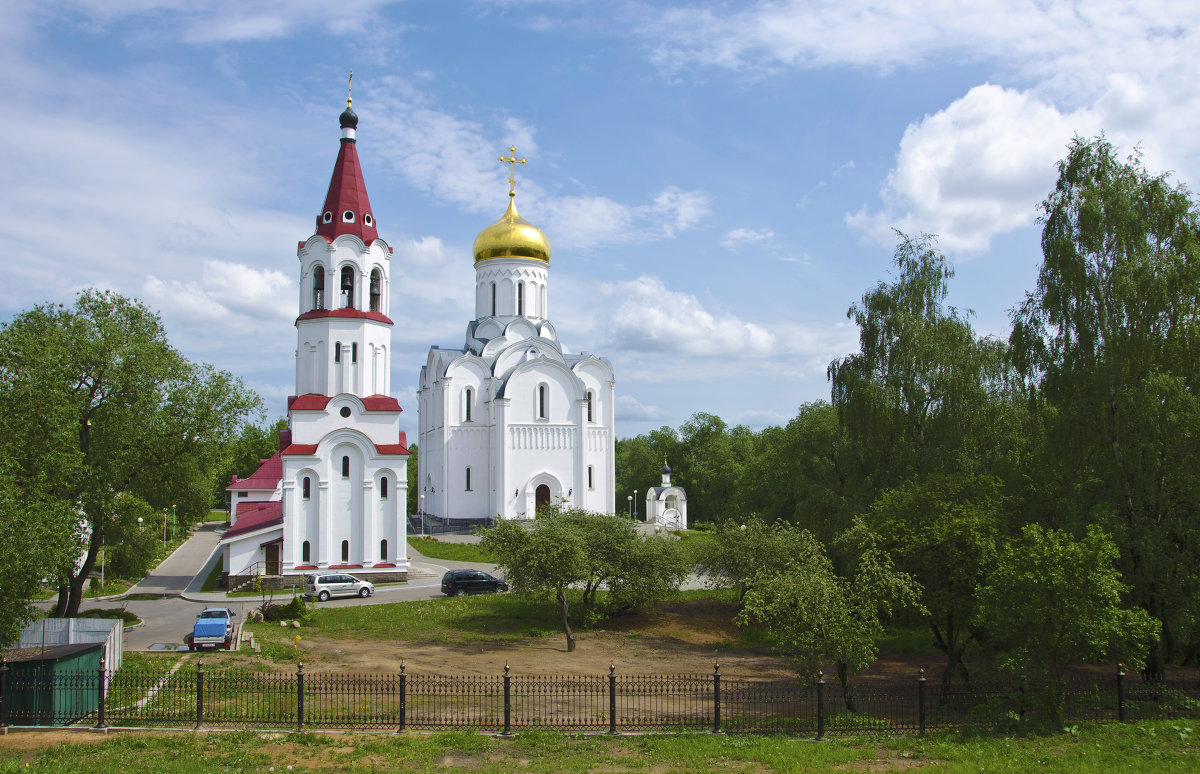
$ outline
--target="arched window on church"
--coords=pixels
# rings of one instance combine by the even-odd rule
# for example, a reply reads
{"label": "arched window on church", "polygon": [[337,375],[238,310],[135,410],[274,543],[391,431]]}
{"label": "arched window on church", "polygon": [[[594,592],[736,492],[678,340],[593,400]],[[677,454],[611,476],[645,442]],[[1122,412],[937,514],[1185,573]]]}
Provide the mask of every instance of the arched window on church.
{"label": "arched window on church", "polygon": [[387,551],[388,547],[387,541],[388,540],[384,539],[380,541],[380,557],[381,561],[386,562],[388,557]]}
{"label": "arched window on church", "polygon": [[341,559],[342,563],[349,563],[349,545],[348,541],[343,540],[341,544]]}
{"label": "arched window on church", "polygon": [[538,419],[548,419],[548,386],[544,383],[538,385],[536,396],[537,403],[536,408],[537,413],[536,415]]}
{"label": "arched window on church", "polygon": [[347,456],[343,456],[342,461],[342,478],[349,478],[350,474],[350,458]]}
{"label": "arched window on church", "polygon": [[334,363],[341,363],[341,346],[340,342],[335,342],[334,349]]}
{"label": "arched window on church", "polygon": [[324,308],[325,274],[323,267],[318,266],[313,270],[312,303],[312,310],[319,310]]}
{"label": "arched window on church", "polygon": [[357,363],[358,359],[358,349],[357,342],[351,343],[351,363]]}
{"label": "arched window on church", "polygon": [[306,564],[311,561],[311,555],[310,542],[305,540],[302,544],[302,562]]}
{"label": "arched window on church", "polygon": [[354,272],[352,267],[346,266],[341,271],[340,291],[341,293],[341,304],[342,308],[354,308]]}
{"label": "arched window on church", "polygon": [[464,390],[463,422],[472,422],[472,409],[474,393],[472,388],[469,387]]}
{"label": "arched window on church", "polygon": [[588,422],[594,422],[593,416],[594,394],[593,392],[589,390],[586,396],[586,418]]}
{"label": "arched window on church", "polygon": [[495,316],[497,312],[496,307],[496,284],[493,280],[490,287],[491,291],[491,315]]}
{"label": "arched window on church", "polygon": [[377,268],[372,270],[370,278],[370,296],[369,300],[370,304],[370,311],[377,312],[381,312],[382,294],[382,283],[380,270]]}
{"label": "arched window on church", "polygon": [[517,315],[521,316],[524,315],[524,291],[525,283],[521,282],[517,282]]}
{"label": "arched window on church", "polygon": [[388,478],[384,475],[380,480],[380,499],[385,500],[388,498]]}
{"label": "arched window on church", "polygon": [[471,491],[471,467],[467,466],[465,470],[465,491]]}
{"label": "arched window on church", "polygon": [[305,500],[309,500],[311,496],[311,479],[307,476],[302,479],[302,498]]}

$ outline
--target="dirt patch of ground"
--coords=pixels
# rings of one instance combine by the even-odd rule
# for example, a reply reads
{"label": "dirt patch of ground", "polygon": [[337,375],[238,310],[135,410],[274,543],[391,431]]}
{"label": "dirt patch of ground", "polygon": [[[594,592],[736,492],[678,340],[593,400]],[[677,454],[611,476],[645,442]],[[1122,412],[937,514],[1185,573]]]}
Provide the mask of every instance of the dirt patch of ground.
{"label": "dirt patch of ground", "polygon": [[313,635],[304,641],[303,649],[320,657],[312,665],[312,671],[375,672],[398,672],[402,662],[411,673],[500,674],[507,663],[513,673],[584,675],[606,674],[611,664],[621,673],[686,674],[710,674],[718,661],[723,675],[787,676],[795,674],[782,659],[768,653],[735,651],[642,632],[606,632],[582,632],[576,635],[576,651],[567,653],[565,637],[561,635],[539,637],[513,643],[470,642],[448,645],[435,643],[374,641],[360,644]]}

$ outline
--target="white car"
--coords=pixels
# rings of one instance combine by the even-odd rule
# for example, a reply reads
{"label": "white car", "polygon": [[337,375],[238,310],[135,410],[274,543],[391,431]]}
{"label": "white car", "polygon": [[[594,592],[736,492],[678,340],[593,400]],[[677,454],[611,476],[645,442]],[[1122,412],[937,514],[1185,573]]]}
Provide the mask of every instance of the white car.
{"label": "white car", "polygon": [[323,601],[339,596],[357,596],[365,598],[371,595],[374,591],[374,584],[345,573],[330,572],[305,575],[303,596],[308,599],[316,599]]}

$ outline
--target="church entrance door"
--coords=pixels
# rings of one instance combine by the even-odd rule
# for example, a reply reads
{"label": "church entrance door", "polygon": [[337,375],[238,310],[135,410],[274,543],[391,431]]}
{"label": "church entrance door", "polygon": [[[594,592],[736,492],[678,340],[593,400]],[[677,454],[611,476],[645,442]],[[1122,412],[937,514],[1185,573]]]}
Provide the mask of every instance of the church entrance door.
{"label": "church entrance door", "polygon": [[265,547],[266,560],[265,561],[265,575],[280,575],[279,544],[275,543]]}
{"label": "church entrance door", "polygon": [[546,506],[550,505],[550,489],[548,485],[542,484],[537,487],[535,491],[535,512],[539,512]]}

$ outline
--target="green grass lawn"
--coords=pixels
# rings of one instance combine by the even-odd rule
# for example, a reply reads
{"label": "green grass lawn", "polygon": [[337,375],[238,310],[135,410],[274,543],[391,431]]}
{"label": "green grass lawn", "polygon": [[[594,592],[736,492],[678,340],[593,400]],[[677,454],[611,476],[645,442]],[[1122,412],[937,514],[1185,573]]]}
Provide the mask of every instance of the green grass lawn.
{"label": "green grass lawn", "polygon": [[61,732],[0,735],[0,773],[33,772],[105,773],[127,769],[135,760],[137,770],[173,773],[265,771],[351,772],[398,771],[437,772],[654,772],[658,774],[717,771],[738,773],[856,771],[1016,772],[1037,771],[1109,774],[1120,772],[1192,772],[1200,770],[1200,758],[1191,726],[1168,720],[1133,724],[1086,724],[1056,735],[1017,738],[994,735],[937,734],[924,739],[914,737],[837,739],[823,742],[780,736],[720,736],[705,734],[630,736],[583,736],[541,731],[522,732],[511,738],[488,737],[465,731],[423,735],[261,734],[245,731],[214,733],[120,732],[103,738],[84,732],[69,735],[63,744]]}
{"label": "green grass lawn", "polygon": [[408,544],[428,558],[468,562],[495,563],[495,557],[476,544],[442,542],[432,537],[420,537],[408,536]]}

